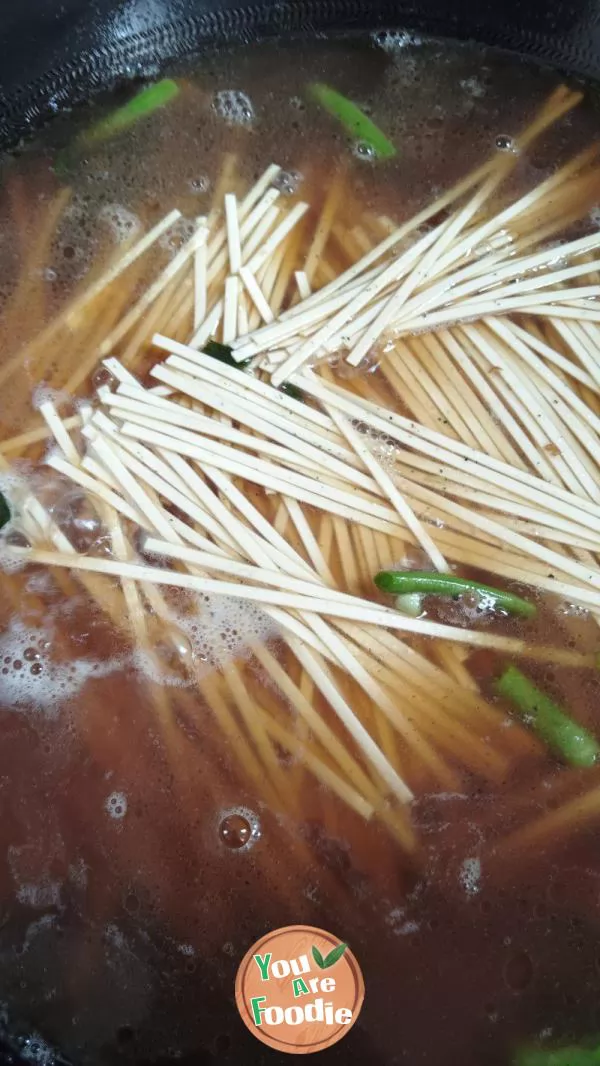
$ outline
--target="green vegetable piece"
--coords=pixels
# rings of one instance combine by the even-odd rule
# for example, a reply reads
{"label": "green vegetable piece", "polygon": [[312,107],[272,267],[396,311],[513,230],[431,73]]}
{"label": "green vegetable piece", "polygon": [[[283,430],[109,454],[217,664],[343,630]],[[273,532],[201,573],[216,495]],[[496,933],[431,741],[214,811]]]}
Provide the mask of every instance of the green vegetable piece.
{"label": "green vegetable piece", "polygon": [[514,706],[523,719],[546,744],[569,764],[579,767],[587,768],[596,764],[600,750],[600,746],[594,737],[547,696],[515,666],[510,665],[494,683],[495,691]]}
{"label": "green vegetable piece", "polygon": [[355,137],[369,146],[380,159],[392,159],[397,153],[397,149],[379,128],[350,100],[335,90],[322,83],[314,83],[309,86],[310,95],[330,114],[339,120],[341,124],[351,136]]}
{"label": "green vegetable piece", "polygon": [[10,521],[11,515],[10,509],[7,501],[4,495],[0,493],[0,530]]}
{"label": "green vegetable piece", "polygon": [[600,1066],[600,1045],[588,1047],[574,1045],[557,1048],[544,1048],[533,1046],[525,1046],[518,1049],[513,1060],[513,1066]]}
{"label": "green vegetable piece", "polygon": [[167,104],[179,94],[180,90],[179,85],[173,79],[162,79],[161,81],[143,88],[127,103],[100,121],[83,135],[83,141],[88,144],[96,143],[110,139]]}
{"label": "green vegetable piece", "polygon": [[312,949],[312,955],[319,968],[324,969],[325,967],[325,961],[322,955],[317,947],[313,944]]}
{"label": "green vegetable piece", "polygon": [[243,370],[250,363],[251,359],[248,359],[238,362],[232,356],[232,347],[210,339],[202,350],[204,354],[206,354],[229,366]]}
{"label": "green vegetable piece", "polygon": [[323,968],[330,968],[342,957],[348,946],[346,943],[340,943],[328,953],[323,962]]}
{"label": "green vegetable piece", "polygon": [[303,391],[291,382],[285,382],[280,387],[280,391],[294,399],[300,402],[305,402],[305,396]]}
{"label": "green vegetable piece", "polygon": [[471,591],[493,601],[493,605],[511,614],[527,618],[533,617],[537,612],[534,604],[510,592],[485,585],[478,581],[462,578],[457,575],[432,571],[409,570],[403,571],[383,571],[377,574],[374,579],[376,585],[381,591],[397,595],[416,593],[454,597]]}

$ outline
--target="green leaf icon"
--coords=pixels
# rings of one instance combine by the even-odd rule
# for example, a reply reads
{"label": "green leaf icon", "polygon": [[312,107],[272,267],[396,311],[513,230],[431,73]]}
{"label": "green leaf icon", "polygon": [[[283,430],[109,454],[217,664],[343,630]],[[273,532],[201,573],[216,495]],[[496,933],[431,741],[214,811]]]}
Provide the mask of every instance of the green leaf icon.
{"label": "green leaf icon", "polygon": [[341,958],[348,946],[346,943],[340,943],[328,953],[323,962],[323,968],[328,968],[332,966]]}
{"label": "green leaf icon", "polygon": [[317,947],[313,945],[312,948],[312,953],[313,957],[319,968],[324,969],[326,964],[320,952]]}

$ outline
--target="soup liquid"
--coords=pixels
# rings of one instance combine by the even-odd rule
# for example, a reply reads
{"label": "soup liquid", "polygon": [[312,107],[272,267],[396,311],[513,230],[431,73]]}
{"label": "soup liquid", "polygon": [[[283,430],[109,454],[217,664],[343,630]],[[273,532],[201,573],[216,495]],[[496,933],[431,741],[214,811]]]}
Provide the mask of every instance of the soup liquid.
{"label": "soup liquid", "polygon": [[[598,830],[522,861],[486,867],[487,846],[516,822],[523,805],[541,814],[558,788],[559,767],[544,758],[495,788],[467,781],[461,793],[423,794],[414,809],[424,854],[413,865],[383,828],[366,824],[282,753],[287,802],[277,807],[240,767],[235,742],[219,728],[197,689],[186,685],[172,662],[153,675],[70,574],[33,568],[2,578],[0,656],[0,899],[0,987],[7,1031],[33,1062],[51,1063],[53,1050],[81,1064],[176,1063],[251,1066],[285,1060],[256,1041],[241,1023],[234,1004],[235,970],[250,945],[270,929],[297,922],[324,927],[350,943],[365,975],[366,1001],[358,1023],[344,1041],[326,1052],[328,1062],[381,1066],[506,1066],[515,1044],[549,1032],[566,1041],[600,1030],[599,859]],[[4,159],[0,203],[1,352],[7,361],[51,318],[99,257],[114,254],[141,222],[148,226],[175,205],[190,219],[206,213],[228,154],[248,186],[275,160],[308,201],[318,203],[338,173],[360,203],[398,223],[488,156],[495,146],[502,152],[558,82],[554,74],[487,51],[387,34],[369,41],[271,44],[209,57],[171,72],[186,83],[178,99],[119,137],[79,155],[69,165],[70,194],[54,228],[48,225],[49,206],[60,185],[52,165],[77,134],[116,106],[116,96],[57,119],[16,157]],[[397,157],[380,166],[307,98],[306,85],[323,80],[359,103],[398,147]],[[598,123],[588,101],[542,138],[516,168],[515,186],[541,179],[593,137]],[[187,634],[194,656],[209,660],[215,649],[234,660],[248,640],[271,635],[263,616],[233,605]],[[34,425],[32,390],[60,382],[60,365],[22,362],[3,384],[0,440]],[[598,681],[557,669],[554,679],[571,705],[597,730]],[[541,611],[538,639],[590,641],[587,623]],[[60,506],[60,489],[47,476],[41,483],[51,506]]]}

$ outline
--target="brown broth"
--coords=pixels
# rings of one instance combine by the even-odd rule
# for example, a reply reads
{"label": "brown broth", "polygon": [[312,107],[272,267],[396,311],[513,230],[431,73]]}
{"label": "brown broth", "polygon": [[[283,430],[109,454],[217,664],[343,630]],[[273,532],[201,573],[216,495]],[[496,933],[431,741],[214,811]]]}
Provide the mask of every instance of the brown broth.
{"label": "brown broth", "polygon": [[[367,1002],[350,1037],[325,1054],[332,1063],[507,1066],[515,1043],[546,1032],[566,1041],[599,1031],[600,957],[597,944],[600,867],[597,826],[522,857],[493,861],[493,843],[534,815],[597,781],[598,771],[569,772],[535,748],[506,779],[493,785],[465,776],[459,795],[427,789],[414,808],[424,850],[414,865],[381,827],[367,825],[296,766],[280,761],[290,792],[280,807],[241,770],[230,743],[195,689],[153,681],[131,666],[127,637],[110,624],[73,578],[36,569],[1,578],[0,695],[0,900],[0,989],[10,1031],[38,1035],[76,1063],[257,1064],[284,1060],[251,1038],[236,1015],[233,991],[236,968],[250,944],[271,928],[300,921],[324,927],[350,942],[365,975]],[[333,174],[344,171],[355,199],[400,221],[488,154],[496,139],[525,123],[557,81],[554,74],[481,49],[396,39],[381,43],[275,44],[217,56],[182,71],[187,86],[178,101],[117,141],[89,152],[72,166],[72,196],[57,224],[43,228],[60,185],[49,164],[59,150],[114,102],[104,100],[72,116],[62,116],[16,159],[5,159],[0,204],[1,358],[8,360],[49,320],[99,257],[115,253],[134,216],[152,222],[175,204],[191,217],[206,211],[225,153],[236,152],[242,177],[250,182],[273,160],[304,175],[308,199],[319,203]],[[361,103],[401,149],[386,168],[358,158],[335,124],[306,103],[304,86],[314,79],[328,81]],[[591,139],[596,122],[587,102],[518,165],[516,184],[542,176]],[[2,384],[1,439],[32,426],[31,389],[42,381],[61,387],[61,366],[23,363]],[[531,629],[506,619],[497,631],[594,650],[596,626],[586,617],[557,614],[555,600],[540,598],[540,615]],[[541,666],[530,671],[591,729],[599,729],[597,678]],[[255,113],[251,123],[228,124],[212,105],[216,92],[244,89]],[[484,688],[489,683],[490,657],[473,655],[468,664]],[[245,837],[257,822],[260,831],[247,847],[229,847],[233,834]],[[30,1060],[51,1063],[40,1041]],[[39,446],[28,451],[29,463],[44,453]]]}

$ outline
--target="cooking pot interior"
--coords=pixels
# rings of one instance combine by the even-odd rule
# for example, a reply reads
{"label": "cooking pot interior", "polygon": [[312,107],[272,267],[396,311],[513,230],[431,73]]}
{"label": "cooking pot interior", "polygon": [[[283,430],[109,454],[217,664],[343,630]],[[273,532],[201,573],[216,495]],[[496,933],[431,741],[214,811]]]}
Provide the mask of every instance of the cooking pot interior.
{"label": "cooking pot interior", "polygon": [[[294,56],[289,42],[297,42],[297,49],[341,41],[353,52],[340,65],[354,61],[376,68],[379,54],[367,45],[371,35],[387,33],[473,43],[501,50],[507,63],[511,54],[565,75],[571,85],[600,78],[600,5],[582,0],[549,4],[542,0],[471,3],[466,0],[424,0],[420,3],[373,0],[271,0],[249,4],[238,0],[133,0],[123,3],[112,0],[21,0],[0,12],[0,147],[18,155],[43,126],[51,139],[52,121],[62,122],[66,112],[113,89],[130,91],[130,82],[154,80],[166,69],[192,69],[189,64],[218,63],[219,54],[234,57],[267,41],[267,58],[276,57],[279,42],[287,57]],[[187,1033],[174,1030],[171,1047],[138,1059],[132,1049],[133,1031],[125,1021],[118,1028],[117,1047],[88,1053],[84,1047],[77,1061],[15,1024],[9,1007],[0,1016],[0,1062],[12,1066],[33,1062],[41,1066],[117,1066],[121,1062],[138,1066],[202,1066],[223,1061],[244,1066],[280,1061],[256,1042],[244,1046],[244,1059],[235,1058],[230,1033],[220,1033],[208,1051],[181,1055]],[[198,1004],[193,988],[178,984],[174,973],[161,972],[159,980],[167,991],[177,986],[178,1017],[227,1014],[233,991],[219,986],[219,960],[203,986],[207,999]],[[389,1059],[366,1031],[357,1026],[353,1036],[352,1061],[384,1066],[403,1062],[400,1033],[398,1058]],[[87,1013],[118,1010],[119,981],[136,983],[138,967],[155,968],[154,947],[139,945],[140,956],[131,962],[131,970],[115,975],[114,1002],[100,1006],[91,995]],[[440,955],[449,958],[458,939],[467,944],[472,931],[465,915],[459,929],[438,929]],[[340,882],[352,876],[344,849],[317,841]],[[396,937],[410,931],[402,913],[390,912],[388,926]],[[331,1064],[350,1062],[344,1042],[324,1053]],[[271,913],[272,926],[289,922],[290,910],[274,901]],[[393,992],[374,1014],[381,1020],[394,1011]],[[232,921],[245,927],[235,896],[230,901]],[[315,912],[326,925],[332,910],[316,901]],[[351,888],[360,901],[368,891],[358,878]],[[34,996],[44,995],[44,981],[40,975]],[[449,990],[450,1011],[461,989]],[[412,871],[406,875],[406,892],[414,888]],[[432,894],[431,909],[444,904]],[[65,968],[71,965],[72,956],[65,950]],[[448,162],[448,172],[461,161],[455,159]],[[415,1014],[421,1001],[414,991]],[[449,1048],[448,1066],[456,1063]],[[195,971],[190,957],[189,976]]]}

